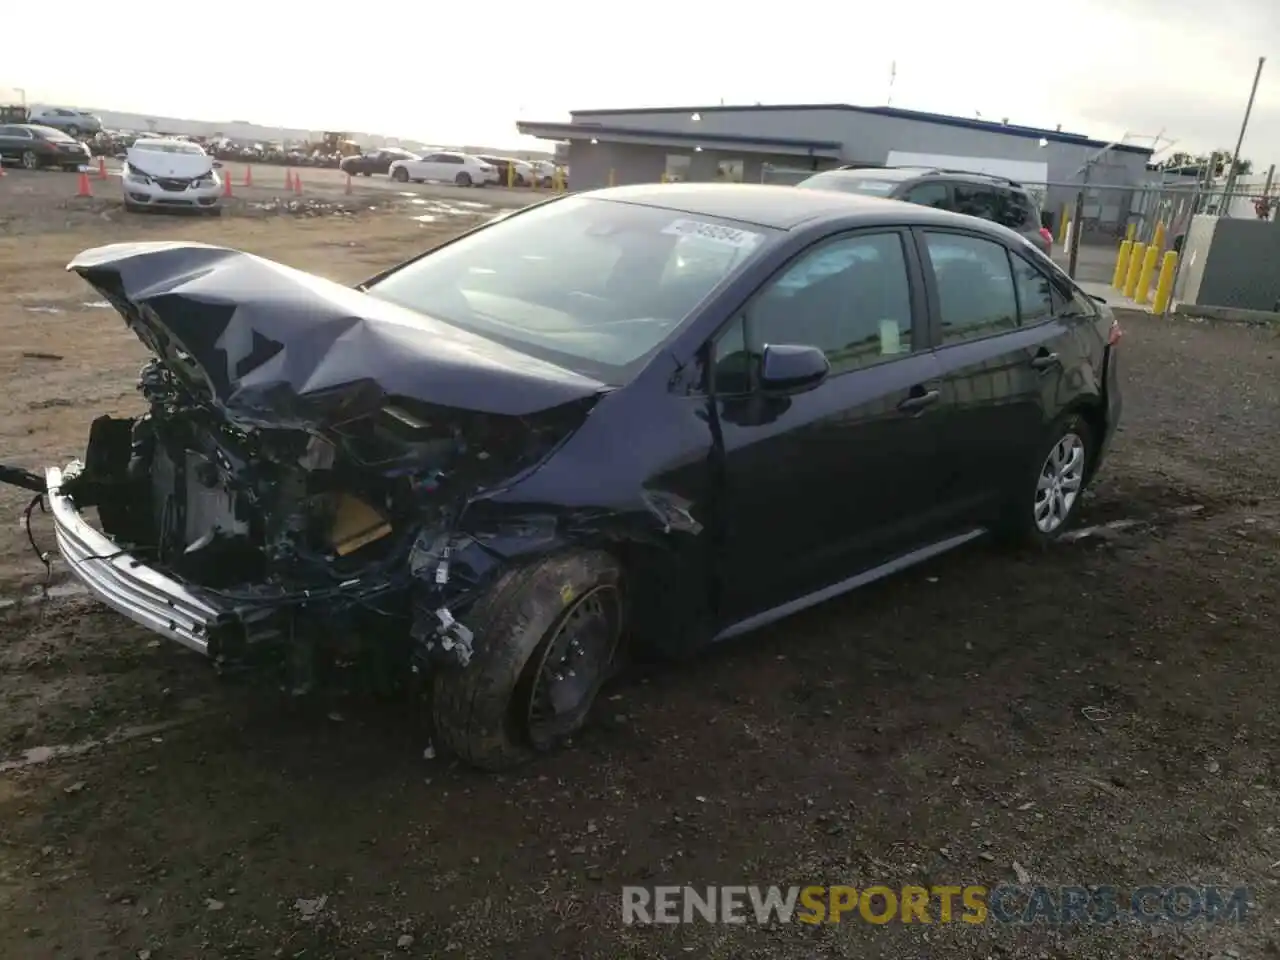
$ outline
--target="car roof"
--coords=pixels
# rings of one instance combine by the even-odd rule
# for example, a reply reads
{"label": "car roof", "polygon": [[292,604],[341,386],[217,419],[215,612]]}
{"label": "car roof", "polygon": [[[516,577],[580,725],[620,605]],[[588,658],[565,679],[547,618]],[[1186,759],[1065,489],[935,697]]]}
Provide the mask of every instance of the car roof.
{"label": "car roof", "polygon": [[681,213],[732,220],[785,231],[826,220],[839,221],[850,227],[890,223],[948,226],[962,226],[968,229],[990,229],[992,223],[955,213],[884,198],[816,189],[799,189],[789,185],[686,183],[606,188],[576,195],[659,207]]}
{"label": "car roof", "polygon": [[1022,184],[1003,176],[973,171],[968,171],[927,166],[900,166],[894,167],[839,168],[819,172],[825,175],[851,179],[904,181],[909,179],[924,178],[958,181],[977,180],[1016,190],[1025,190]]}

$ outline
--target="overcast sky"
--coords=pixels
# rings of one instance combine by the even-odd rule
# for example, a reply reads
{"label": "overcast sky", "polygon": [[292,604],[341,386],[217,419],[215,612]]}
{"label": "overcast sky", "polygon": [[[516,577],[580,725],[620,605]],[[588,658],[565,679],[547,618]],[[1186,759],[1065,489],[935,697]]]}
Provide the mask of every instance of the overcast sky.
{"label": "overcast sky", "polygon": [[811,102],[881,105],[889,98],[890,64],[897,61],[894,106],[1064,129],[1110,140],[1129,134],[1176,138],[1175,151],[1234,146],[1258,56],[1277,53],[1264,72],[1243,153],[1261,167],[1280,159],[1280,8],[1276,0],[1064,0],[1056,4],[978,0],[959,10],[951,3],[729,3],[700,0],[646,4],[569,0],[546,3],[482,0],[468,22],[452,3],[392,0],[369,4],[313,4],[269,0],[203,3],[180,8],[61,1],[9,4],[3,17],[5,35],[44,40],[5,44],[0,63],[0,100],[24,87],[29,101],[213,120],[239,120],[300,128],[358,130],[437,142],[532,146],[515,132],[515,119],[567,120],[569,110],[605,107]]}

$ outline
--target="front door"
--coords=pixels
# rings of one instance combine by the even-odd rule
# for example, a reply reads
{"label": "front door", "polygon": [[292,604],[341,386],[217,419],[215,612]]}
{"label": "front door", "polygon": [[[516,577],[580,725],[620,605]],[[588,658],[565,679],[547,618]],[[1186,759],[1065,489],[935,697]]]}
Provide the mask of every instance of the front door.
{"label": "front door", "polygon": [[1068,301],[1029,259],[992,240],[958,231],[921,230],[918,241],[936,311],[937,355],[942,367],[944,401],[940,410],[945,448],[942,500],[959,523],[968,518],[991,515],[1000,506],[1046,437],[1050,420],[1063,405],[1065,395],[1064,370],[1078,368],[1080,350],[1067,311]]}
{"label": "front door", "polygon": [[[729,622],[775,607],[873,566],[929,538],[921,523],[934,485],[933,454],[936,444],[935,401],[940,400],[938,360],[928,348],[924,303],[909,233],[884,229],[843,234],[810,247],[774,277],[750,300],[740,316],[719,334],[713,349],[714,414],[723,456],[726,531],[722,552],[724,619]],[[831,364],[831,375],[814,389],[789,395],[771,395],[758,387],[759,357],[764,346],[797,344],[821,347]]]}

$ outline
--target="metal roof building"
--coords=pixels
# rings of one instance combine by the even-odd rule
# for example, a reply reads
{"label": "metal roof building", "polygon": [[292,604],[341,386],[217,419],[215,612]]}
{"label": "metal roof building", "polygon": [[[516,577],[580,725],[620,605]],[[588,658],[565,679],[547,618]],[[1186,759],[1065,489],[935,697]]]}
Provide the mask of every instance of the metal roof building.
{"label": "metal roof building", "polygon": [[572,112],[570,123],[518,121],[521,134],[568,143],[569,182],[574,190],[664,180],[771,182],[794,182],[809,172],[850,163],[942,166],[1007,176],[1034,187],[1048,206],[1075,194],[1066,185],[1079,182],[1081,168],[1091,160],[1089,182],[1099,186],[1135,186],[1142,183],[1152,149],[1131,144],[1110,144],[1080,134],[900,109],[839,104],[712,106],[580,110]]}

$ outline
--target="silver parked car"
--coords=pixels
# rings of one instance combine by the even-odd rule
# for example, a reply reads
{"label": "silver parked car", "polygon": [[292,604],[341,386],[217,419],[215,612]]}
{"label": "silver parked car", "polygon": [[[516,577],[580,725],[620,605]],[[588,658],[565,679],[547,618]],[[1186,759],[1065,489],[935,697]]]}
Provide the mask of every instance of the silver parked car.
{"label": "silver parked car", "polygon": [[42,107],[31,110],[30,123],[55,128],[77,138],[91,136],[101,132],[103,126],[99,117],[86,111],[60,107]]}

